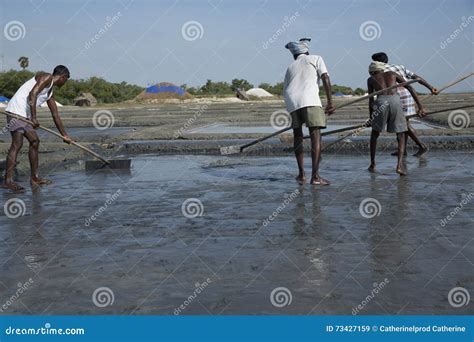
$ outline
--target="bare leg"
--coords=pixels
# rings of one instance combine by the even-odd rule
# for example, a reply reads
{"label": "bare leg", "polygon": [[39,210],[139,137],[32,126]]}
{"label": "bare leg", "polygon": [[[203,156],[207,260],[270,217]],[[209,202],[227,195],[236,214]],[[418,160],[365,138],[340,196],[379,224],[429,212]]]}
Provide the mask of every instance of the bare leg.
{"label": "bare leg", "polygon": [[[406,135],[405,138],[405,146],[409,145],[408,144],[408,135]],[[397,150],[390,155],[394,156],[398,156],[398,147]],[[405,148],[404,156],[407,156],[407,149]],[[397,142],[399,138],[398,137],[397,135]]]}
{"label": "bare leg", "polygon": [[406,132],[402,132],[404,133],[397,133],[398,143],[398,159],[396,171],[400,176],[402,176],[406,175],[406,173],[403,169],[402,163],[406,146],[405,147],[406,136]]}
{"label": "bare leg", "polygon": [[38,155],[39,153],[39,147],[40,141],[36,131],[25,131],[25,136],[28,140],[30,144],[29,151],[29,156],[31,171],[31,181],[32,185],[38,185],[51,184],[51,181],[41,178],[38,171],[39,159]]}
{"label": "bare leg", "polygon": [[305,184],[306,180],[304,169],[304,161],[303,132],[302,127],[298,127],[300,128],[293,129],[294,137],[294,148],[295,156],[297,161],[299,173],[296,179],[300,184]]}
{"label": "bare leg", "polygon": [[408,134],[406,134],[407,139],[409,135],[409,137],[418,145],[418,151],[413,155],[417,157],[418,157],[422,155],[428,151],[427,147],[421,141],[418,137],[416,133],[416,130],[410,125],[408,125]]}
{"label": "bare leg", "polygon": [[312,173],[311,184],[314,185],[328,185],[331,183],[324,179],[319,176],[319,165],[321,158],[321,136],[319,127],[309,127],[311,142],[312,169]]}
{"label": "bare leg", "polygon": [[14,131],[16,132],[11,132],[12,139],[11,146],[8,153],[6,160],[7,164],[4,183],[2,185],[3,188],[7,188],[15,191],[19,191],[25,189],[14,182],[14,170],[16,163],[18,154],[22,147],[23,143],[23,133],[19,131]]}
{"label": "bare leg", "polygon": [[371,172],[375,172],[375,158],[376,152],[377,140],[380,134],[380,132],[373,130],[372,130],[370,142],[370,153],[371,163],[368,169]]}

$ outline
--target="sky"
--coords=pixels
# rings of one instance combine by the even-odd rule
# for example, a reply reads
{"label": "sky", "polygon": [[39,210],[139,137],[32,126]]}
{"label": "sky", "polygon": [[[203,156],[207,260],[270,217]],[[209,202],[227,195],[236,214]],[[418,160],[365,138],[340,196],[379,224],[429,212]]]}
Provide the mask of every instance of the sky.
{"label": "sky", "polygon": [[[366,88],[367,70],[371,54],[384,50],[392,63],[402,64],[423,77],[435,86],[440,87],[474,70],[474,0],[341,0],[323,1],[299,0],[251,1],[209,0],[198,1],[106,0],[98,1],[76,0],[63,1],[43,0],[0,0],[0,23],[3,33],[0,38],[0,70],[19,69],[18,58],[25,55],[29,58],[30,70],[50,70],[59,63],[69,67],[73,79],[99,76],[113,82],[126,82],[145,86],[166,81],[181,85],[200,86],[210,79],[214,81],[230,81],[234,78],[244,78],[255,84],[281,82],[292,57],[284,47],[287,42],[304,37],[312,37],[310,53],[323,56],[333,84]],[[473,91],[474,81],[470,80],[450,89],[456,91]]]}

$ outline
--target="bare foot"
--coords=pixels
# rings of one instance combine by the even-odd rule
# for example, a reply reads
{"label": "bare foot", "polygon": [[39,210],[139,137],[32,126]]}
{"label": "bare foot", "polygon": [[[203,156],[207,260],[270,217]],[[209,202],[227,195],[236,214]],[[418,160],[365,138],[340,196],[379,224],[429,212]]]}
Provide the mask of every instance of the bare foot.
{"label": "bare foot", "polygon": [[315,178],[312,178],[310,184],[313,185],[322,185],[320,186],[330,185],[330,183],[329,181],[319,177]]}
{"label": "bare foot", "polygon": [[35,178],[31,178],[31,185],[35,186],[48,185],[52,183],[52,181],[45,179],[37,177],[33,177]]}
{"label": "bare foot", "polygon": [[305,184],[306,182],[306,178],[303,174],[303,176],[298,176],[295,178],[297,182],[301,185]]}
{"label": "bare foot", "polygon": [[24,189],[23,187],[13,182],[5,182],[3,183],[2,183],[1,187],[7,189],[15,191],[23,191]]}
{"label": "bare foot", "polygon": [[369,172],[374,173],[375,173],[375,164],[371,164],[368,169]]}
{"label": "bare foot", "polygon": [[396,171],[400,176],[404,176],[408,174],[400,167],[397,167]]}
{"label": "bare foot", "polygon": [[422,155],[428,151],[428,148],[425,146],[421,146],[423,147],[420,147],[418,151],[414,154],[413,155],[413,156],[418,157],[422,156]]}

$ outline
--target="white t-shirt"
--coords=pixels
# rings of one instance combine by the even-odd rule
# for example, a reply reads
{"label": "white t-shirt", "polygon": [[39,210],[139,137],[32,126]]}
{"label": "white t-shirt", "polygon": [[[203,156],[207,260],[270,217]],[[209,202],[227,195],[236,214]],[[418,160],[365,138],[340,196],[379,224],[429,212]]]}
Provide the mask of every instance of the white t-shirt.
{"label": "white t-shirt", "polygon": [[295,61],[291,63],[286,72],[284,83],[284,97],[287,110],[290,113],[303,107],[316,106],[322,106],[319,96],[319,87],[321,76],[325,73],[327,73],[327,68],[321,56],[315,55],[306,55],[299,55]]}
{"label": "white t-shirt", "polygon": [[[5,110],[11,113],[27,118],[31,119],[31,109],[28,103],[28,98],[30,93],[36,84],[37,82],[35,76],[21,86],[10,100]],[[38,107],[51,98],[52,94],[53,81],[52,80],[50,86],[43,89],[38,95],[36,104]]]}

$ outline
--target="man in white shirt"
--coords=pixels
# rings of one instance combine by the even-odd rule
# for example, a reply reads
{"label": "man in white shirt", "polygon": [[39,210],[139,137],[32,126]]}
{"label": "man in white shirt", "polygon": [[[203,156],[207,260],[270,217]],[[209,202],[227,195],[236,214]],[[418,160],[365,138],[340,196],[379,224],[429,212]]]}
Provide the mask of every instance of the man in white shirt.
{"label": "man in white shirt", "polygon": [[[320,129],[326,128],[326,114],[331,115],[335,110],[332,101],[332,92],[330,80],[325,64],[321,56],[315,55],[309,55],[309,50],[308,46],[309,38],[304,38],[297,42],[289,42],[285,47],[292,53],[294,60],[287,69],[284,82],[284,97],[287,110],[291,114],[292,126],[294,133],[294,148],[298,166],[299,174],[296,179],[300,184],[304,184],[306,180],[304,169],[304,157],[302,124],[305,123],[309,130],[311,139],[312,173],[310,184],[315,185],[330,185],[329,181],[324,179],[319,176],[319,164],[321,157],[321,136]],[[322,109],[322,105],[319,96],[319,85],[321,79],[322,81],[327,99],[327,103],[325,111]]]}
{"label": "man in white shirt", "polygon": [[33,125],[24,122],[12,117],[8,117],[7,122],[7,126],[11,134],[12,140],[6,162],[7,166],[4,180],[1,186],[14,191],[21,191],[25,188],[14,182],[13,178],[17,157],[23,145],[24,137],[30,142],[29,156],[31,171],[31,186],[37,186],[46,185],[52,182],[39,176],[38,170],[39,138],[35,129],[39,127],[36,112],[36,107],[46,102],[52,115],[55,124],[60,133],[64,136],[64,141],[69,144],[72,140],[68,137],[61,120],[53,94],[53,86],[62,87],[70,77],[68,68],[62,65],[57,65],[52,74],[46,73],[38,74],[23,84],[17,91],[9,102],[5,111],[30,120]]}

